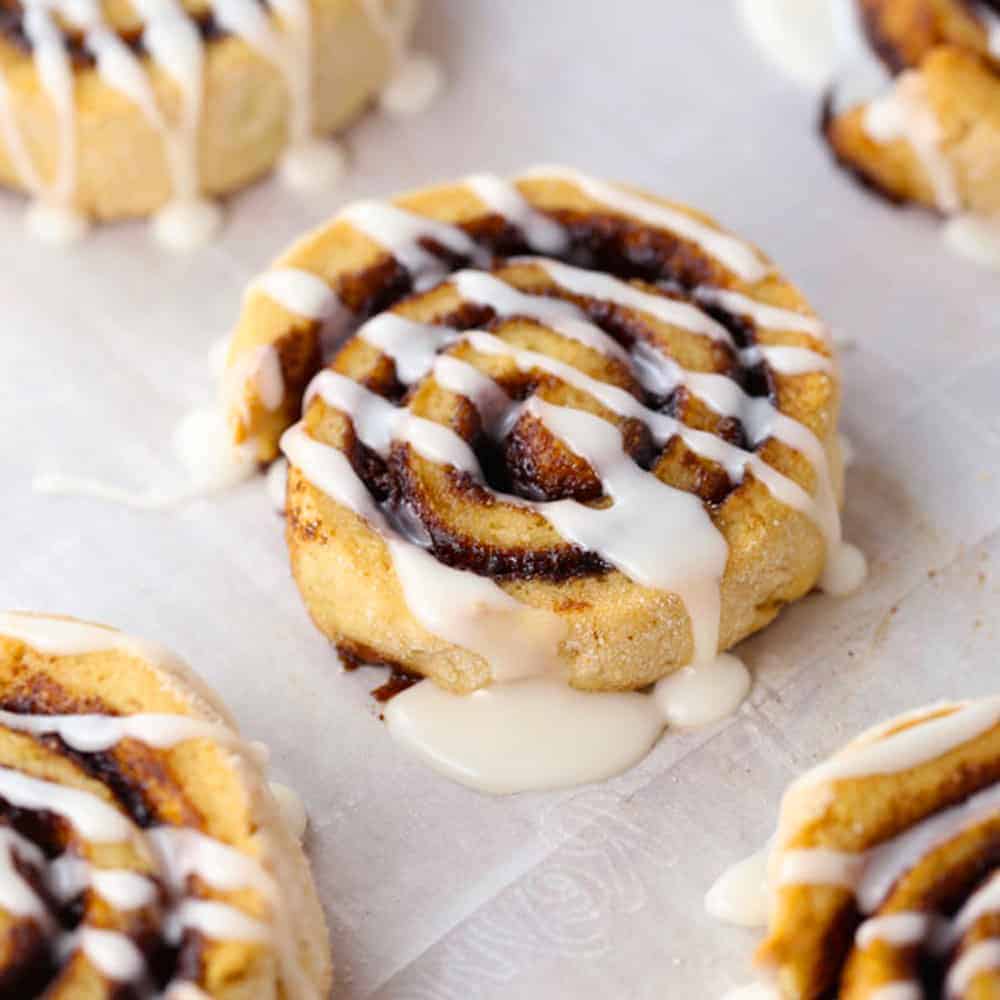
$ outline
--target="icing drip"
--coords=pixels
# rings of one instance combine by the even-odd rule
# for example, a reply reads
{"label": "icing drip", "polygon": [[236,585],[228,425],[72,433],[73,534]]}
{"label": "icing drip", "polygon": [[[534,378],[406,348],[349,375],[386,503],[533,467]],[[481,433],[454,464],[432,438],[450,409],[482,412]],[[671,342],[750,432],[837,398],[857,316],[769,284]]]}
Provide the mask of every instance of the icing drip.
{"label": "icing drip", "polygon": [[284,821],[294,839],[300,842],[304,839],[308,826],[308,816],[305,805],[296,791],[287,785],[277,782],[271,782],[269,786]]}
{"label": "icing drip", "polygon": [[[157,511],[172,509],[231,488],[253,476],[258,471],[258,464],[251,444],[237,447],[233,445],[223,409],[217,406],[192,409],[180,420],[174,430],[172,446],[187,474],[187,484],[168,491],[152,489],[136,491],[84,477],[60,474],[37,474],[31,482],[34,492],[57,496],[84,496],[140,510]],[[261,376],[270,398],[274,399],[276,381],[273,366]]]}
{"label": "icing drip", "polygon": [[705,905],[707,912],[716,919],[735,925],[755,928],[764,926],[767,922],[769,905],[768,882],[768,851],[765,849],[734,865],[720,876],[706,894]]}
{"label": "icing drip", "polygon": [[415,114],[426,110],[435,99],[444,85],[444,75],[439,64],[428,56],[420,55],[408,55],[383,90],[380,99],[380,107],[391,114],[399,116]]}
{"label": "icing drip", "polygon": [[288,463],[286,459],[282,458],[272,463],[267,473],[267,484],[268,496],[273,507],[279,514],[285,514],[288,471]]}
{"label": "icing drip", "polygon": [[388,113],[399,116],[414,114],[424,110],[433,102],[444,84],[444,75],[438,63],[426,55],[406,52],[406,45],[414,24],[417,8],[413,0],[396,0],[391,6],[384,0],[363,0],[370,22],[387,43],[392,67],[392,74],[380,97],[380,107]]}
{"label": "icing drip", "polygon": [[988,268],[1000,271],[1000,216],[983,217],[967,214],[958,214],[945,225],[945,240],[953,251]]}
{"label": "icing drip", "polygon": [[658,682],[655,693],[661,711],[669,725],[684,728],[695,727],[718,721],[735,713],[749,693],[752,681],[750,673],[740,660],[728,654],[722,654],[707,663],[686,667]]}

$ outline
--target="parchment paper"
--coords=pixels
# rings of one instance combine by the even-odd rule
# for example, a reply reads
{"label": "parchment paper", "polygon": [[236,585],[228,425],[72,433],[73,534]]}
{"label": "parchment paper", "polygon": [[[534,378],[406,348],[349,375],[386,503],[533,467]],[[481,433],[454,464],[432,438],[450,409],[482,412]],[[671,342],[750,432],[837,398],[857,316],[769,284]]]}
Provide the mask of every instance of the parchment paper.
{"label": "parchment paper", "polygon": [[[276,774],[300,790],[311,815],[310,851],[330,922],[340,997],[416,1000],[483,998],[710,998],[746,978],[752,935],[717,925],[702,913],[703,893],[719,871],[767,838],[783,784],[867,724],[929,700],[997,691],[997,571],[1000,558],[1000,279],[946,254],[933,219],[874,201],[833,168],[815,134],[816,102],[775,75],[750,46],[728,1],[430,0],[419,39],[448,65],[449,91],[425,117],[399,122],[372,115],[349,133],[352,176],[335,195],[299,201],[270,182],[234,199],[222,241],[188,258],[156,250],[142,224],[105,229],[71,253],[35,245],[22,236],[20,199],[0,197],[0,606],[60,611],[107,622],[175,647],[223,693],[248,734],[272,746]],[[715,728],[667,737],[641,766],[612,783],[555,794],[488,799],[437,776],[394,746],[366,696],[378,674],[344,675],[304,612],[288,572],[280,521],[268,505],[262,480],[175,513],[143,513],[99,502],[34,496],[29,483],[36,471],[86,474],[138,488],[177,484],[169,432],[186,407],[210,398],[207,347],[234,322],[243,284],[292,238],[346,201],[480,170],[506,171],[557,160],[689,200],[766,248],[852,347],[843,354],[846,389],[843,424],[858,453],[850,478],[845,533],[868,552],[873,573],[864,592],[844,601],[812,596],[739,650],[757,674],[752,698],[737,718]]]}

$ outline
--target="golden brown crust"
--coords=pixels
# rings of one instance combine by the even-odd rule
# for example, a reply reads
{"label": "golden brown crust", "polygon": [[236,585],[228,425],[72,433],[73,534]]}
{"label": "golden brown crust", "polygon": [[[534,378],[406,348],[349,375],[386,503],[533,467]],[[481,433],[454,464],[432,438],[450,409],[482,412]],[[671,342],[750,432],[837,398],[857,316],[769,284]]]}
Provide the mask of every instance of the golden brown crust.
{"label": "golden brown crust", "polygon": [[[844,1000],[866,1000],[890,982],[923,983],[928,990],[941,981],[960,958],[965,945],[948,938],[946,924],[1000,866],[1000,811],[980,808],[961,823],[940,826],[941,835],[929,835],[919,848],[904,848],[902,871],[871,910],[863,911],[853,888],[809,881],[805,876],[786,884],[775,882],[768,936],[758,952],[758,961],[776,975],[783,997],[798,1000],[835,996]],[[771,866],[771,879],[778,879],[789,852],[821,850],[857,860],[853,863],[867,866],[874,850],[881,849],[884,859],[890,842],[913,836],[915,831],[1000,784],[1000,724],[995,722],[983,730],[971,729],[966,737],[930,759],[919,758],[907,769],[827,778],[805,778],[791,788],[784,799]],[[929,723],[953,717],[968,705],[925,709],[856,742],[836,757],[849,761],[851,753],[903,732],[918,733]],[[926,929],[911,941],[879,936],[866,938],[856,933],[865,920],[926,918]],[[996,989],[1000,982],[994,971],[979,985]],[[979,921],[971,930],[972,941],[982,932]]]}
{"label": "golden brown crust", "polygon": [[[565,542],[539,514],[504,502],[469,476],[428,461],[398,443],[384,460],[361,445],[348,418],[317,395],[304,416],[308,435],[344,452],[376,501],[406,506],[439,562],[492,578],[520,602],[559,615],[569,631],[561,651],[572,684],[585,689],[632,689],[652,682],[691,659],[691,624],[677,595],[642,588],[592,553]],[[620,427],[627,451],[663,481],[701,497],[731,548],[722,588],[722,649],[771,621],[783,605],[813,587],[824,563],[824,540],[809,517],[780,503],[752,473],[736,486],[717,464],[699,456],[677,437],[658,449],[641,422],[617,416],[586,392],[545,370],[521,370],[510,357],[485,354],[463,340],[443,352],[476,367],[517,400],[533,397],[593,413]],[[467,692],[491,680],[486,661],[433,635],[409,612],[384,541],[364,520],[317,489],[293,466],[289,480],[287,536],[294,574],[316,624],[337,644],[373,651],[377,660],[432,677],[446,687]],[[501,317],[463,302],[450,282],[408,296],[409,277],[386,251],[342,218],[302,240],[275,264],[317,274],[361,317],[386,306],[399,315],[424,323],[486,329],[509,347],[531,350],[669,411],[685,425],[743,444],[740,422],[721,418],[686,389],[656,404],[639,384],[631,366],[521,316]],[[640,340],[694,371],[765,380],[755,391],[771,392],[780,409],[824,441],[839,483],[835,438],[839,383],[826,371],[787,377],[745,370],[731,347],[650,315],[571,292],[534,264],[505,261],[526,251],[523,238],[486,209],[467,186],[458,183],[403,196],[394,203],[435,220],[455,223],[499,256],[493,276],[526,293],[570,301],[625,348]],[[353,339],[338,353],[329,366],[422,417],[449,427],[476,451],[490,488],[527,497],[600,502],[601,486],[590,467],[551,436],[530,414],[523,414],[496,445],[486,438],[475,408],[428,377],[404,392],[390,359],[361,339]],[[584,250],[637,289],[663,295],[665,281],[679,282],[671,295],[695,305],[689,286],[708,282],[748,294],[759,301],[810,315],[800,294],[774,272],[750,285],[691,243],[610,211],[568,179],[540,176],[519,181],[516,188],[536,209],[567,225],[572,260]],[[314,356],[320,325],[302,322],[262,292],[250,291],[231,349],[231,363],[271,343],[281,356]],[[262,460],[276,455],[278,433],[294,418],[309,372],[283,364],[286,399],[279,411],[267,410],[250,380],[233,415],[239,440],[253,437]],[[771,439],[760,449],[761,458],[809,492],[816,488],[815,471],[803,455]],[[803,347],[829,355],[823,339],[800,331],[759,328],[718,312],[736,331],[763,344]]]}
{"label": "golden brown crust", "polygon": [[[56,998],[111,997],[120,988],[79,949],[66,961],[50,956],[49,935],[67,935],[78,918],[87,926],[116,931],[132,939],[162,982],[189,980],[217,1000],[246,1000],[250,997],[304,996],[279,971],[273,941],[214,940],[188,928],[176,951],[165,944],[164,918],[168,907],[177,905],[164,872],[143,832],[155,827],[183,827],[200,833],[252,859],[277,880],[296,914],[289,928],[304,976],[321,996],[330,989],[330,969],[323,918],[303,854],[279,816],[256,765],[237,748],[236,737],[208,691],[166,653],[108,630],[109,647],[42,652],[33,639],[9,634],[25,616],[5,616],[0,625],[0,710],[20,716],[77,715],[131,716],[147,713],[186,717],[221,727],[233,739],[224,745],[208,737],[191,738],[162,749],[129,737],[104,750],[84,752],[53,735],[32,734],[0,722],[0,767],[87,793],[129,818],[139,831],[134,841],[106,842],[88,837],[55,813],[15,807],[0,796],[0,829],[11,829],[40,846],[49,859],[68,852],[101,869],[128,869],[151,878],[157,887],[155,899],[138,909],[119,909],[91,890],[62,904],[45,895],[52,925],[44,928],[36,918],[6,912],[0,902],[0,981],[9,995]],[[258,886],[215,889],[196,874],[187,878],[183,898],[223,902],[266,924],[275,920],[275,906]],[[92,634],[101,627],[60,618],[60,624],[80,625]]]}

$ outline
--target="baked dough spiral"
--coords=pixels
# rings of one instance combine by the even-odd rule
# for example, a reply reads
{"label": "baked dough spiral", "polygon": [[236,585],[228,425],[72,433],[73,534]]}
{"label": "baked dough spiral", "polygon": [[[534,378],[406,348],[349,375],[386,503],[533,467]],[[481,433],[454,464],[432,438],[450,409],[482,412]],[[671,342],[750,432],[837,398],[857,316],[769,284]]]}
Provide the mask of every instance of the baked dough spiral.
{"label": "baked dough spiral", "polygon": [[870,185],[895,200],[916,201],[950,216],[964,214],[986,217],[1000,213],[1000,59],[1000,13],[994,3],[960,0],[852,0],[858,6],[868,42],[892,75],[886,93],[869,101],[838,106],[836,87],[824,121],[824,133],[839,160]]}
{"label": "baked dough spiral", "polygon": [[693,210],[562,168],[540,168],[512,183],[486,175],[381,202],[354,204],[288,252],[251,285],[231,349],[228,390],[236,438],[266,461],[277,456],[279,437],[300,412],[305,387],[322,363],[326,346],[357,330],[307,390],[303,419],[281,439],[292,468],[287,489],[288,540],[295,577],[315,622],[346,655],[424,675],[457,692],[558,667],[581,689],[642,688],[690,661],[705,662],[764,624],[817,583],[828,555],[841,555],[838,506],[841,472],[836,432],[839,386],[828,338],[802,298],[757,251]]}
{"label": "baked dough spiral", "polygon": [[258,754],[241,742],[226,711],[204,684],[167,652],[108,628],[63,618],[5,612],[0,619],[0,990],[5,996],[63,998],[161,997],[165,1000],[304,1000],[328,995],[331,976],[325,924],[304,856],[266,787]]}
{"label": "baked dough spiral", "polygon": [[793,784],[784,799],[769,868],[773,896],[768,935],[757,956],[761,965],[774,971],[782,998],[836,997],[840,1000],[906,1000],[939,997],[949,1000],[983,1000],[1000,995],[1000,697],[977,701],[934,705],[893,720],[861,736],[828,761]]}
{"label": "baked dough spiral", "polygon": [[291,182],[304,185],[333,169],[332,147],[317,142],[356,116],[390,76],[413,19],[415,0],[278,0],[269,6],[253,0],[6,0],[0,8],[0,182],[31,194],[40,208],[44,235],[68,240],[86,219],[112,220],[158,213],[163,237],[174,242],[193,241],[214,214],[202,196],[216,197],[241,189],[279,163]]}

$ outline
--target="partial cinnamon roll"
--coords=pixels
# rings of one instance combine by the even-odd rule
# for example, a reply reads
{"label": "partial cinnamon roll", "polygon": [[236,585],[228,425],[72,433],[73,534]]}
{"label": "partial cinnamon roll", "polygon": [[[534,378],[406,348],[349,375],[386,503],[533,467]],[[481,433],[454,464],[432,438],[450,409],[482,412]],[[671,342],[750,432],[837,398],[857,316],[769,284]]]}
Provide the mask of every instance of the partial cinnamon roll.
{"label": "partial cinnamon roll", "polygon": [[[978,234],[981,256],[987,256],[990,232],[1000,248],[1000,75],[1000,13],[994,3],[962,0],[856,0],[862,39],[883,62],[886,72],[884,82],[860,101],[852,94],[849,76],[857,71],[857,58],[843,73],[847,79],[834,86],[822,127],[837,159],[870,185],[895,200],[919,202],[957,220],[949,233],[974,253]],[[999,248],[993,262],[1000,262]]]}
{"label": "partial cinnamon roll", "polygon": [[166,1000],[321,998],[329,994],[331,973],[324,920],[304,855],[265,783],[259,753],[242,743],[230,718],[213,693],[168,652],[105,627],[69,619],[5,612],[0,624],[0,993],[17,998],[160,997]]}
{"label": "partial cinnamon roll", "polygon": [[[555,675],[584,690],[623,691],[642,688],[689,664],[705,665],[823,580],[834,589],[857,582],[861,556],[842,544],[838,508],[842,473],[837,442],[838,376],[827,332],[800,295],[757,250],[689,208],[563,168],[539,168],[512,182],[485,175],[380,202],[357,203],[296,245],[251,285],[231,349],[230,388],[234,433],[266,462],[281,448],[288,460],[287,535],[295,578],[316,623],[348,658],[387,664],[458,693],[534,675]],[[354,331],[319,374],[327,346]]]}
{"label": "partial cinnamon roll", "polygon": [[[768,935],[757,955],[760,966],[773,975],[773,994],[785,1000],[837,997],[841,1000],[905,1000],[934,997],[975,1000],[1000,994],[1000,697],[931,706],[890,721],[870,731],[793,784],[784,797],[777,832],[767,864],[771,898]],[[727,895],[740,880],[730,876],[710,893],[711,909],[739,918],[739,907],[727,906]]]}
{"label": "partial cinnamon roll", "polygon": [[[171,246],[186,247],[204,241],[216,228],[219,213],[212,199],[240,189],[278,165],[287,182],[300,187],[327,183],[341,170],[342,153],[324,139],[359,114],[396,71],[404,69],[404,49],[416,10],[416,0],[285,0],[270,5],[251,0],[5,0],[0,6],[0,182],[28,193],[34,202],[28,221],[41,237],[64,242],[79,236],[89,221],[155,215],[155,234]],[[427,64],[410,63],[393,83],[393,106],[426,93],[434,71]]]}

